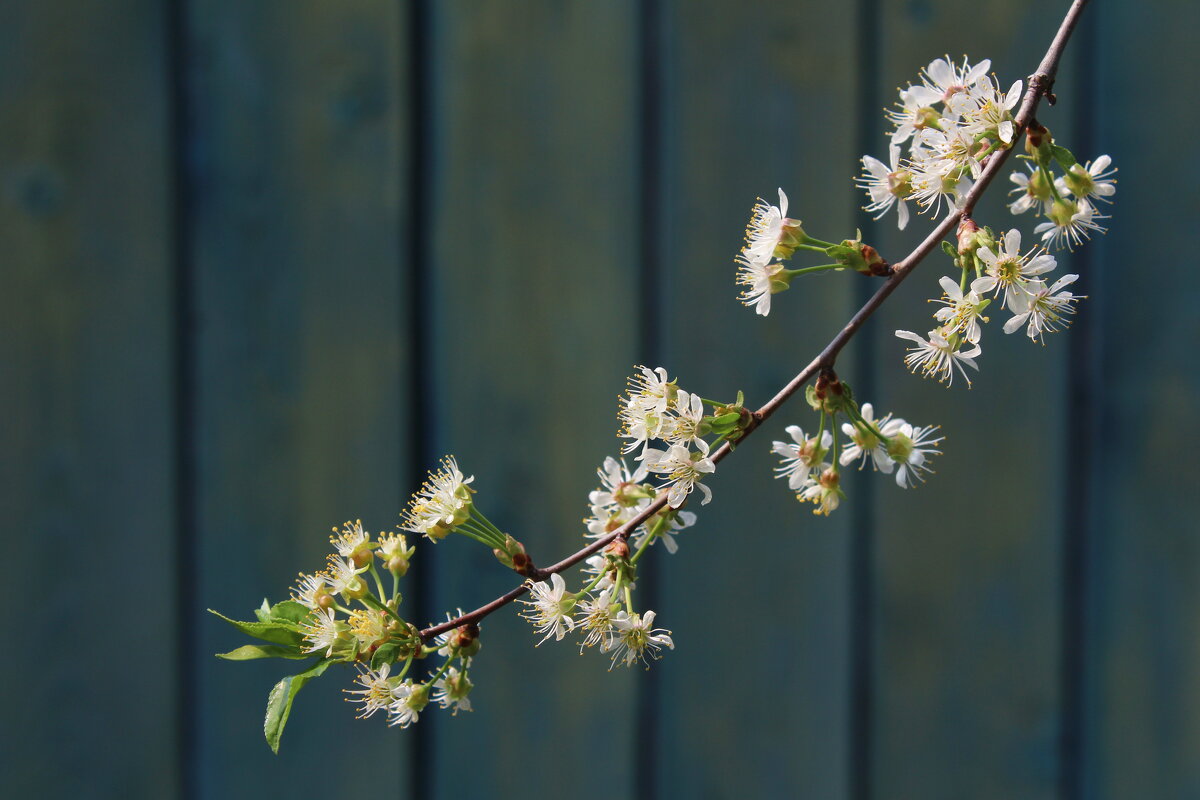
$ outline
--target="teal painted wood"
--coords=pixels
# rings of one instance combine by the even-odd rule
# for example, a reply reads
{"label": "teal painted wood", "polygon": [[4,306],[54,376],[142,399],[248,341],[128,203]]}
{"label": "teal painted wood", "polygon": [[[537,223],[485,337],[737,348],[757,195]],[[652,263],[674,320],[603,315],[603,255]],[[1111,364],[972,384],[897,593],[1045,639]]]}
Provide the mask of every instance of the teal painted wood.
{"label": "teal painted wood", "polygon": [[169,136],[163,14],[158,3],[121,0],[103,6],[86,2],[8,3],[0,13],[0,250],[0,421],[0,507],[6,527],[4,553],[7,611],[2,628],[11,653],[5,662],[0,783],[9,797],[169,796],[178,778],[175,719],[179,692],[175,672],[173,468]]}
{"label": "teal painted wood", "polygon": [[[789,215],[802,219],[810,234],[829,240],[852,236],[855,97],[853,6],[755,5],[721,1],[667,5],[664,217],[666,366],[686,390],[729,401],[742,388],[751,407],[761,405],[810,360],[848,317],[856,275],[819,275],[797,280],[792,291],[776,296],[766,320],[736,301],[734,258],[756,196],[777,202],[777,186],[790,195]],[[849,680],[849,516],[817,518],[771,473],[779,460],[768,452],[790,423],[813,429],[818,419],[798,397],[719,467],[710,482],[715,498],[709,506],[690,505],[700,521],[680,538],[680,553],[655,552],[662,598],[657,621],[674,631],[676,650],[655,666],[662,690],[655,709],[660,730],[656,784],[659,797],[839,797],[847,795]],[[800,255],[796,264],[823,263]]]}
{"label": "teal painted wood", "polygon": [[[598,485],[594,470],[616,447],[615,400],[635,359],[636,324],[631,317],[637,290],[635,135],[635,3],[523,3],[519,14],[507,3],[449,2],[433,4],[431,45],[435,111],[433,212],[434,352],[430,380],[438,421],[436,448],[456,454],[466,473],[476,475],[476,502],[495,523],[522,539],[538,564],[553,562],[581,546],[587,494]],[[539,790],[581,798],[627,793],[632,731],[632,678],[623,671],[607,674],[608,658],[565,641],[535,648],[534,630],[508,608],[484,622],[472,714],[430,715],[436,737],[435,789],[437,797],[518,797]],[[438,614],[487,601],[519,581],[483,548],[461,536],[436,545]]]}
{"label": "teal painted wood", "polygon": [[243,643],[236,632],[202,612],[208,606],[245,619],[264,596],[285,598],[297,572],[323,568],[330,527],[359,517],[372,532],[394,528],[401,505],[409,426],[403,382],[412,355],[403,335],[408,264],[402,234],[409,209],[406,195],[404,21],[398,4],[383,1],[253,3],[196,0],[188,5],[189,158],[194,169],[192,251],[196,313],[199,581],[193,610],[200,634],[198,753],[202,797],[377,795],[383,786],[403,796],[408,775],[406,734],[386,728],[381,717],[359,722],[341,691],[351,686],[354,670],[336,667],[298,696],[278,758],[264,744],[261,727],[267,691],[283,674],[299,671],[292,662],[226,663],[210,656]]}
{"label": "teal painted wood", "polygon": [[[1189,40],[1200,25],[1200,8],[1193,3],[1160,1],[1152,3],[1096,3],[1100,32],[1091,71],[1083,76],[1096,90],[1096,154],[1110,153],[1121,171],[1109,234],[1093,245],[1103,278],[1084,287],[1098,299],[1100,379],[1093,388],[1100,412],[1094,432],[1092,475],[1096,508],[1088,538],[1093,554],[1086,626],[1085,794],[1094,798],[1200,797],[1200,541],[1197,524],[1200,469],[1189,449],[1200,439],[1197,406],[1200,390],[1198,291],[1195,281],[1177,274],[1170,264],[1190,264],[1200,203],[1194,191],[1200,171],[1176,136],[1200,124],[1200,111],[1178,89],[1195,79],[1196,57]],[[1163,124],[1146,126],[1147,109],[1162,109]]]}
{"label": "teal painted wood", "polygon": [[[927,485],[905,492],[886,479],[877,493],[876,646],[872,781],[879,796],[925,798],[1046,798],[1056,796],[1058,776],[1060,613],[1060,533],[1063,456],[1063,375],[1070,333],[1048,337],[1044,349],[1018,333],[1008,337],[1000,330],[1008,314],[995,307],[981,343],[980,369],[969,392],[960,376],[950,389],[906,373],[902,361],[906,344],[893,336],[897,328],[923,333],[935,326],[926,299],[940,295],[937,278],[956,269],[937,251],[890,299],[880,313],[877,378],[882,406],[915,424],[941,424],[946,438]],[[938,56],[989,58],[1004,87],[1035,70],[1067,7],[1066,3],[1007,2],[884,4],[881,96],[892,102],[895,87],[915,80],[919,69]],[[974,219],[999,231],[1019,226],[1026,247],[1033,246],[1033,217],[1015,218],[1001,205],[1008,181],[1005,174],[978,209]],[[888,215],[884,252],[897,259],[932,227],[928,217],[915,218],[903,236],[895,232],[894,216]],[[1060,135],[1069,134],[1072,98],[1065,92],[1058,107],[1043,107],[1038,117]],[[882,123],[875,156],[887,155]]]}

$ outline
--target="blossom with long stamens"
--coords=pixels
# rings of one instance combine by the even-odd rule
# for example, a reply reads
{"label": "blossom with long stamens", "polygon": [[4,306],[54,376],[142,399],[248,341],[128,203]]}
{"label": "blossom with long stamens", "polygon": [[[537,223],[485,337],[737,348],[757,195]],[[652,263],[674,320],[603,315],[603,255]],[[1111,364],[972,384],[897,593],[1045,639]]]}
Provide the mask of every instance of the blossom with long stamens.
{"label": "blossom with long stamens", "polygon": [[777,479],[787,477],[789,489],[797,492],[808,481],[810,474],[819,467],[832,444],[833,438],[829,431],[823,431],[820,437],[808,437],[798,425],[791,425],[784,430],[792,437],[793,443],[778,441],[772,442],[772,451],[782,457],[782,464],[775,469]]}
{"label": "blossom with long stamens", "polygon": [[693,453],[681,445],[672,445],[665,451],[654,449],[647,450],[644,457],[647,468],[653,473],[666,475],[668,483],[662,488],[668,488],[668,505],[672,508],[679,508],[694,489],[698,487],[702,495],[701,505],[707,504],[711,500],[712,494],[711,490],[701,482],[705,475],[715,472],[715,463],[703,453]]}
{"label": "blossom with long stamens", "polygon": [[899,229],[903,231],[909,220],[909,211],[907,202],[913,193],[910,171],[900,164],[900,147],[894,143],[889,149],[890,165],[866,154],[860,159],[865,173],[856,180],[857,185],[866,191],[871,200],[870,204],[864,207],[867,212],[875,215],[875,219],[881,218],[894,204],[897,208]]}
{"label": "blossom with long stamens", "polygon": [[942,330],[946,336],[957,333],[970,343],[977,344],[981,337],[981,330],[980,320],[987,323],[988,319],[980,314],[989,302],[980,295],[994,284],[986,277],[978,278],[971,283],[968,291],[964,294],[959,283],[949,276],[944,276],[938,281],[944,292],[944,298],[934,301],[945,305],[933,315],[942,325]]}
{"label": "blossom with long stamens", "polygon": [[927,340],[910,331],[896,330],[895,336],[913,341],[916,346],[909,349],[904,359],[905,363],[914,373],[920,370],[925,377],[932,377],[951,386],[956,368],[970,388],[971,382],[964,368],[964,364],[978,371],[978,366],[973,359],[981,353],[981,347],[977,344],[965,352],[960,345],[953,344],[938,330],[931,331]]}
{"label": "blossom with long stamens", "polygon": [[908,488],[915,485],[914,481],[924,481],[923,473],[932,472],[928,462],[930,456],[942,454],[934,446],[940,443],[945,437],[934,435],[940,428],[936,426],[916,427],[903,422],[889,432],[888,455],[897,466],[896,481],[901,488]]}
{"label": "blossom with long stamens", "polygon": [[641,614],[630,614],[622,610],[613,621],[613,648],[612,666],[623,660],[625,667],[639,661],[648,667],[648,659],[659,659],[661,647],[673,649],[673,641],[668,630],[652,628],[656,614],[653,610]]}
{"label": "blossom with long stamens", "polygon": [[1076,312],[1074,303],[1083,297],[1061,290],[1079,278],[1075,273],[1061,276],[1052,286],[1047,287],[1044,282],[1038,281],[1036,286],[1032,286],[1023,306],[1004,326],[1005,333],[1013,333],[1026,324],[1026,334],[1032,340],[1041,342],[1044,334],[1064,329],[1070,325],[1071,318]]}
{"label": "blossom with long stamens", "polygon": [[1031,282],[1039,276],[1056,268],[1057,264],[1055,257],[1045,253],[1044,249],[1036,247],[1024,254],[1020,253],[1022,237],[1020,230],[1012,229],[1006,233],[994,252],[990,247],[982,246],[977,251],[978,258],[983,262],[986,275],[972,284],[972,288],[984,293],[993,291],[1002,296],[1002,307],[1010,310],[1023,303],[1028,294]]}
{"label": "blossom with long stamens", "polygon": [[881,438],[876,432],[886,434],[886,429],[897,421],[903,424],[903,420],[894,420],[890,412],[879,419],[875,419],[873,405],[868,402],[861,405],[859,412],[866,424],[866,430],[862,424],[843,423],[841,431],[851,439],[851,444],[844,447],[839,457],[839,463],[843,466],[848,466],[857,460],[861,469],[870,460],[875,470],[890,474],[894,468],[894,462],[887,456],[886,440]]}
{"label": "blossom with long stamens", "polygon": [[535,626],[537,633],[544,635],[539,645],[552,636],[559,642],[576,626],[572,616],[576,603],[575,595],[568,592],[565,581],[559,573],[553,573],[549,582],[528,582],[530,599],[518,601],[529,607],[521,615]]}
{"label": "blossom with long stamens", "polygon": [[1107,230],[1096,221],[1108,218],[1107,216],[1098,214],[1093,206],[1085,200],[1058,200],[1053,204],[1049,214],[1050,221],[1041,223],[1035,227],[1035,234],[1040,234],[1046,244],[1071,250],[1090,237],[1093,232],[1103,233]]}

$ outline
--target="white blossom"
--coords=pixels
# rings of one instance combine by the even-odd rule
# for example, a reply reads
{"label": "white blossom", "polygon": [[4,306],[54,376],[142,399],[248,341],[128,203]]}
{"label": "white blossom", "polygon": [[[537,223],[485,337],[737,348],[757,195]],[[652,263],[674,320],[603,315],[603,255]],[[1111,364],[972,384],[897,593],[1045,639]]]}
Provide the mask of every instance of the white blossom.
{"label": "white blossom", "polygon": [[668,488],[668,505],[672,508],[679,508],[694,489],[698,487],[703,497],[701,505],[710,502],[712,494],[710,489],[702,483],[704,475],[715,472],[715,465],[711,459],[700,453],[693,453],[681,445],[672,445],[665,451],[650,448],[643,456],[647,467],[652,473],[665,474],[668,482],[663,488]]}
{"label": "white blossom", "polygon": [[948,336],[953,333],[958,333],[967,341],[976,345],[981,337],[980,319],[987,323],[988,318],[980,316],[983,308],[989,302],[981,297],[981,293],[993,286],[994,282],[985,277],[978,278],[971,283],[968,292],[964,295],[958,282],[947,275],[938,280],[945,294],[943,299],[935,300],[945,306],[935,312],[934,316],[942,325],[942,331]]}
{"label": "white blossom", "polygon": [[1008,204],[1011,214],[1018,215],[1037,207],[1041,213],[1048,214],[1054,202],[1054,195],[1050,182],[1037,166],[1029,166],[1030,173],[1015,171],[1009,175],[1009,180],[1017,186],[1009,193],[1018,195],[1017,199]]}
{"label": "white blossom", "polygon": [[932,471],[927,463],[931,455],[940,455],[941,451],[934,448],[945,437],[934,435],[940,426],[915,427],[907,423],[901,423],[891,431],[886,431],[889,436],[888,455],[898,467],[896,474],[897,484],[902,488],[908,488],[915,485],[914,481],[924,481],[923,473]]}
{"label": "white blossom", "polygon": [[320,598],[330,593],[324,572],[310,575],[299,573],[297,585],[291,594],[291,599],[310,609],[317,609]]}
{"label": "white blossom", "polygon": [[362,703],[358,719],[368,718],[378,711],[388,708],[397,698],[395,687],[389,677],[391,664],[384,663],[377,672],[360,666],[355,682],[363,688],[354,690],[343,690],[346,694],[355,695],[361,695],[361,700],[352,701]]}
{"label": "white blossom", "polygon": [[781,287],[786,285],[777,278],[785,269],[784,263],[759,260],[748,257],[744,252],[735,257],[738,268],[735,280],[737,285],[745,287],[738,298],[741,303],[754,309],[757,314],[764,317],[769,315],[772,295]]}
{"label": "white blossom", "polygon": [[1041,235],[1044,243],[1060,248],[1065,247],[1070,250],[1090,237],[1093,232],[1103,233],[1107,230],[1096,221],[1108,218],[1099,214],[1091,204],[1084,200],[1071,201],[1059,200],[1054,203],[1049,213],[1050,221],[1044,222],[1036,226],[1035,233]]}
{"label": "white blossom", "polygon": [[803,502],[810,502],[814,503],[813,513],[827,516],[837,508],[843,495],[839,485],[840,477],[837,471],[829,463],[819,465],[815,476],[808,479],[797,494],[797,499]]}
{"label": "white blossom", "polygon": [[752,211],[752,215],[745,232],[746,243],[742,251],[748,262],[765,265],[775,256],[775,252],[785,233],[787,224],[796,222],[787,218],[788,199],[782,188],[778,189],[779,205],[774,206],[759,198]]}
{"label": "white blossom", "polygon": [[[671,515],[665,527],[656,534],[655,538],[661,541],[669,554],[675,554],[678,550],[678,544],[675,539],[675,535],[679,532],[694,525],[697,518],[694,513],[684,510],[680,510]],[[638,526],[630,538],[630,545],[635,550],[639,549],[645,539],[650,533],[654,518],[649,521]]]}
{"label": "white blossom", "polygon": [[318,607],[300,624],[300,630],[309,646],[304,648],[304,652],[315,652],[324,649],[326,657],[330,656],[342,630],[342,626],[337,620],[333,609],[327,609]]}
{"label": "white blossom", "polygon": [[815,436],[809,438],[799,426],[791,425],[784,430],[793,438],[793,443],[778,441],[772,442],[772,451],[782,457],[782,465],[775,468],[776,478],[787,478],[789,489],[797,491],[804,485],[813,471],[818,469],[825,455],[832,444],[832,434],[828,431],[823,431],[819,439]]}
{"label": "white blossom", "polygon": [[906,366],[915,373],[919,368],[925,377],[932,377],[951,386],[956,368],[970,387],[971,383],[963,366],[967,365],[978,371],[978,366],[973,359],[981,353],[981,347],[977,344],[967,351],[961,350],[961,345],[951,345],[947,338],[936,330],[930,332],[927,340],[910,331],[898,330],[894,333],[897,337],[913,341],[916,346],[909,349],[904,359]]}
{"label": "white blossom", "polygon": [[900,147],[894,143],[889,150],[890,166],[869,155],[864,155],[861,160],[865,174],[856,179],[856,183],[866,191],[871,200],[870,204],[864,207],[867,212],[875,215],[875,219],[881,218],[893,205],[897,205],[898,221],[898,228],[903,231],[909,220],[909,212],[907,202],[912,193],[911,182],[911,174],[908,169],[900,165]]}
{"label": "white blossom", "polygon": [[960,97],[964,98],[960,107],[963,120],[963,129],[973,136],[994,131],[998,137],[1007,147],[1013,143],[1015,130],[1013,118],[1013,112],[1021,98],[1023,82],[1018,80],[1013,83],[1007,93],[1002,93],[994,80],[986,76],[982,76]]}
{"label": "white blossom", "polygon": [[[870,460],[875,470],[890,474],[895,466],[887,454],[886,442],[877,435],[874,430],[864,430],[861,426],[850,423],[842,423],[842,432],[851,439],[851,444],[843,448],[838,461],[843,466],[847,466],[857,460],[861,462],[859,470]],[[864,420],[875,429],[886,435],[886,427],[896,422],[890,413],[879,419],[875,419],[873,406],[870,402],[862,404],[859,411]]]}
{"label": "white blossom", "polygon": [[613,623],[620,610],[620,604],[615,602],[613,589],[610,585],[596,594],[588,596],[579,602],[577,625],[585,634],[580,649],[600,644],[604,650],[610,649],[603,646],[613,637]]}
{"label": "white blossom", "polygon": [[394,699],[387,709],[389,717],[387,725],[405,728],[418,721],[420,711],[424,709],[428,702],[430,691],[423,685],[414,686],[410,679],[393,688]]}
{"label": "white blossom", "polygon": [[668,443],[686,447],[693,446],[700,452],[706,455],[709,451],[709,445],[702,437],[700,432],[703,419],[705,415],[703,402],[699,395],[678,390],[671,408],[673,418],[667,434],[662,437]]}
{"label": "white blossom", "polygon": [[996,252],[985,246],[979,248],[976,253],[985,266],[986,277],[972,284],[973,288],[978,287],[980,292],[995,291],[1003,296],[1002,307],[1011,310],[1017,305],[1022,305],[1030,290],[1030,283],[1039,276],[1056,268],[1058,262],[1041,248],[1035,248],[1024,254],[1021,253],[1021,232],[1015,228],[1006,233]]}
{"label": "white blossom", "polygon": [[1004,333],[1013,333],[1026,324],[1026,333],[1031,340],[1042,341],[1043,334],[1064,329],[1069,326],[1071,321],[1069,317],[1075,314],[1075,302],[1082,297],[1061,289],[1077,280],[1079,276],[1075,274],[1061,276],[1051,287],[1040,281],[1030,287],[1030,292],[1023,302],[1023,307],[1014,310],[1018,312],[1004,324]]}
{"label": "white blossom", "polygon": [[644,614],[630,614],[622,610],[613,620],[612,625],[614,630],[612,666],[623,660],[625,667],[639,661],[648,666],[648,659],[659,659],[662,646],[673,650],[673,641],[668,630],[652,628],[656,612],[647,610]]}
{"label": "white blossom", "polygon": [[647,493],[641,487],[641,483],[646,479],[648,472],[644,463],[639,465],[632,473],[624,460],[606,457],[601,467],[596,469],[601,481],[601,487],[591,492],[588,498],[592,516],[584,520],[588,532],[586,536],[593,538],[605,535],[632,519],[650,500]]}
{"label": "white blossom", "polygon": [[469,516],[472,490],[469,486],[475,477],[464,478],[453,456],[442,458],[440,469],[430,473],[426,481],[410,501],[408,509],[402,514],[402,529],[425,535],[432,540],[444,538],[455,527],[465,522]]}
{"label": "white blossom", "polygon": [[641,445],[645,450],[649,441],[669,433],[670,418],[668,408],[677,391],[675,383],[669,380],[665,369],[660,367],[653,370],[645,366],[636,366],[637,371],[629,380],[627,396],[622,399],[618,415],[621,426],[621,437],[632,439],[622,452],[629,453]]}
{"label": "white blossom", "polygon": [[[986,75],[991,65],[990,59],[985,59],[972,67],[965,57],[961,66],[955,65],[948,55],[930,63],[923,71],[922,79],[927,93],[919,96],[928,104],[932,101],[941,101],[951,107],[956,107],[960,104],[954,100],[957,94],[967,91]],[[918,87],[911,87],[910,91],[918,91]]]}
{"label": "white blossom", "polygon": [[1090,200],[1095,199],[1111,203],[1110,197],[1116,192],[1115,180],[1111,177],[1117,172],[1116,168],[1109,169],[1113,160],[1107,155],[1102,155],[1093,162],[1089,161],[1086,165],[1074,164],[1058,184],[1061,191],[1069,192],[1081,200]]}
{"label": "white blossom", "polygon": [[531,600],[519,601],[529,607],[520,615],[535,625],[537,633],[544,635],[539,645],[552,636],[560,642],[575,625],[572,615],[576,602],[575,595],[567,592],[565,581],[560,574],[555,573],[550,576],[550,582],[529,582]]}
{"label": "white blossom", "polygon": [[459,711],[472,711],[471,704],[468,696],[473,686],[466,674],[461,672],[456,667],[449,667],[445,675],[433,683],[434,692],[431,699],[439,704],[442,709],[451,709],[452,715],[456,715]]}
{"label": "white blossom", "polygon": [[363,528],[361,520],[357,520],[353,523],[349,522],[344,523],[341,533],[334,529],[336,536],[330,537],[330,541],[339,555],[345,558],[351,558],[369,542],[369,535]]}

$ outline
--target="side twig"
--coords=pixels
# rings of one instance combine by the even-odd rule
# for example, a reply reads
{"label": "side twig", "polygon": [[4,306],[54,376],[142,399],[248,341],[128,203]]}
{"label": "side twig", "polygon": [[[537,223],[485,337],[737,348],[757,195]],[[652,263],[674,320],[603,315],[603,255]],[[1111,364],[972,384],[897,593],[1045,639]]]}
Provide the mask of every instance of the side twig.
{"label": "side twig", "polygon": [[[841,350],[906,277],[953,231],[961,220],[969,215],[1007,159],[1013,147],[991,154],[976,182],[960,207],[946,217],[916,248],[893,266],[893,273],[853,316],[816,357],[764,405],[753,413],[754,423],[745,430],[742,441],[821,370],[832,368]],[[1063,51],[1087,0],[1074,0],[1036,72],[1031,76],[1014,122],[1014,147],[1032,119],[1043,97],[1050,95]],[[665,493],[624,525],[549,567],[532,570],[531,580],[540,580],[565,570],[603,549],[617,539],[627,539],[634,530],[666,505],[667,499]],[[528,583],[523,583],[479,608],[443,623],[423,629],[419,634],[426,641],[441,633],[466,624],[474,624],[528,592]],[[726,442],[711,455],[713,462],[719,462],[733,450]]]}

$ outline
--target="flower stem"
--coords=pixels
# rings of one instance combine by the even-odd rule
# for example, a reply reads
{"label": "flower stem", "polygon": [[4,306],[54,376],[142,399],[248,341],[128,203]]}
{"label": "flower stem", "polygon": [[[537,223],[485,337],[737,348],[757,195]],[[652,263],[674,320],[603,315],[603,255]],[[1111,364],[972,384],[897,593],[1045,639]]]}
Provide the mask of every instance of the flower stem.
{"label": "flower stem", "polygon": [[783,270],[787,276],[792,277],[808,273],[832,270],[843,270],[847,267],[843,264],[837,263],[833,263],[791,270]]}

